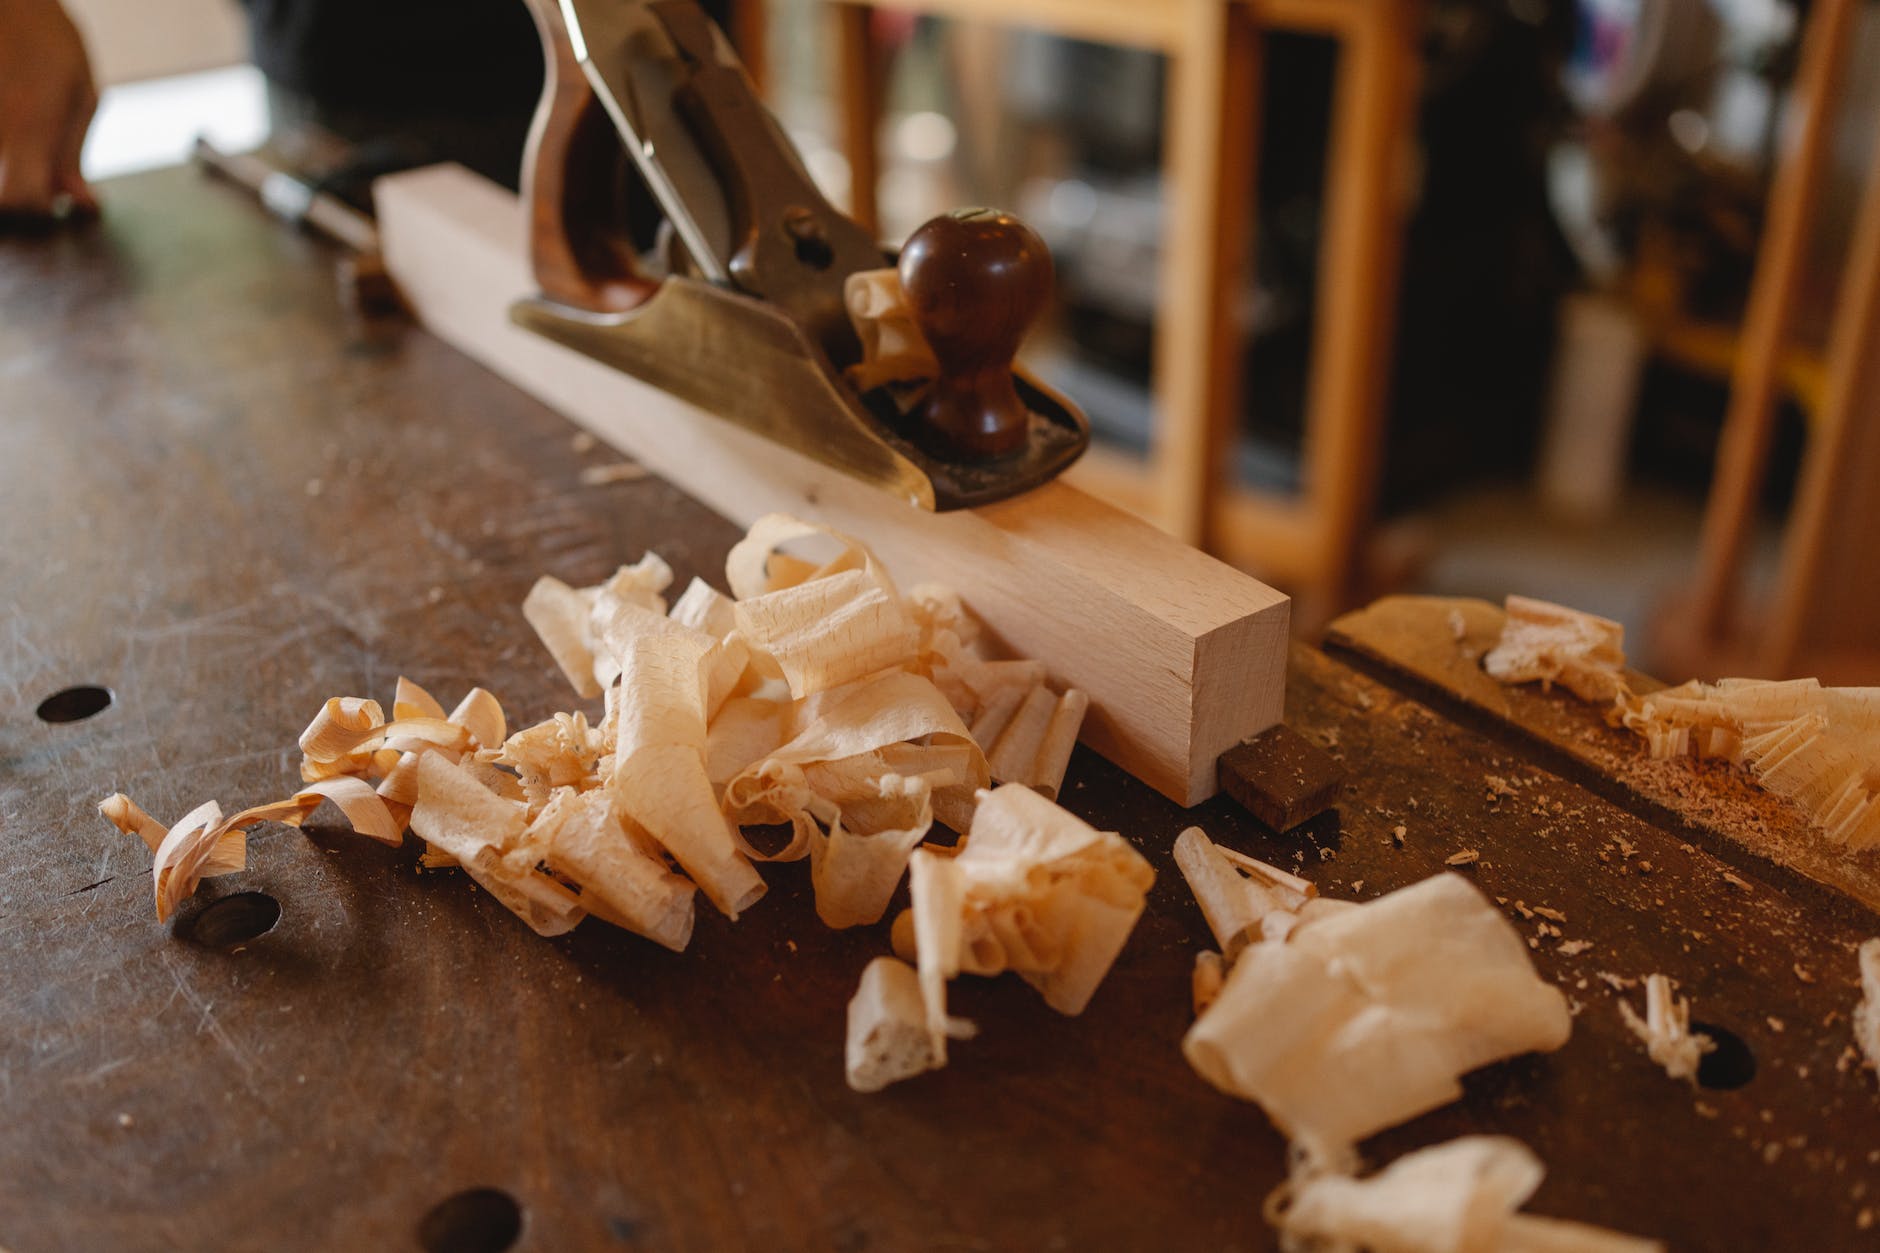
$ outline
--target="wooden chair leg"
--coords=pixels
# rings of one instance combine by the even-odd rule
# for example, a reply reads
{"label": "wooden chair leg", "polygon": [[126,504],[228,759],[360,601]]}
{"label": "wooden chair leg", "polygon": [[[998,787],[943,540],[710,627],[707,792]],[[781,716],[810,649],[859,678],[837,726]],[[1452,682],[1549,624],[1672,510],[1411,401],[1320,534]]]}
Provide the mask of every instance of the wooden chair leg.
{"label": "wooden chair leg", "polygon": [[841,100],[843,145],[850,172],[850,215],[868,229],[880,232],[877,193],[880,168],[878,143],[883,91],[881,58],[871,36],[871,7],[865,4],[837,3],[834,7],[838,31],[838,78]]}
{"label": "wooden chair leg", "polygon": [[1345,31],[1336,81],[1322,233],[1305,445],[1305,490],[1320,539],[1319,554],[1324,577],[1310,595],[1327,614],[1347,606],[1359,592],[1367,532],[1372,522],[1385,433],[1384,411],[1393,345],[1407,173],[1419,83],[1413,0],[1382,0],[1354,17]]}
{"label": "wooden chair leg", "polygon": [[1773,678],[1820,669],[1819,657],[1849,657],[1861,683],[1880,679],[1880,588],[1872,577],[1873,543],[1880,530],[1880,503],[1874,488],[1880,481],[1880,170],[1872,162],[1835,312],[1828,353],[1826,400],[1812,431],[1793,513],[1785,539],[1779,584],[1768,630],[1759,653],[1759,671]]}
{"label": "wooden chair leg", "polygon": [[1164,176],[1168,200],[1154,346],[1155,411],[1151,453],[1159,524],[1186,542],[1210,548],[1225,452],[1238,420],[1239,369],[1234,311],[1247,264],[1258,122],[1258,44],[1248,9],[1228,0],[1185,0],[1184,37],[1172,55],[1165,104]]}
{"label": "wooden chair leg", "polygon": [[768,36],[768,0],[737,0],[731,12],[731,18],[734,29],[731,33],[732,41],[760,97],[768,98],[770,83]]}
{"label": "wooden chair leg", "polygon": [[1774,425],[1774,403],[1785,339],[1799,292],[1812,222],[1831,148],[1834,122],[1845,76],[1845,47],[1856,5],[1853,0],[1825,0],[1808,16],[1794,98],[1803,123],[1794,149],[1779,164],[1732,378],[1730,404],[1722,430],[1713,485],[1708,499],[1690,608],[1698,638],[1716,640],[1731,631],[1738,573],[1764,478]]}

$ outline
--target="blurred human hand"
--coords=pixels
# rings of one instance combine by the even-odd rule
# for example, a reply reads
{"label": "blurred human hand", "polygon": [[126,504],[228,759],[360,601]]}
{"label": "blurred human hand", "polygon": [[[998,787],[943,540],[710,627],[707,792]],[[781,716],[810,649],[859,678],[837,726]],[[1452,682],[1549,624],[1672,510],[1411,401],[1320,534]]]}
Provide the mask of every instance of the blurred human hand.
{"label": "blurred human hand", "polygon": [[49,216],[62,207],[94,213],[97,203],[80,170],[80,150],[98,100],[86,51],[79,33],[57,0],[0,0],[0,215]]}

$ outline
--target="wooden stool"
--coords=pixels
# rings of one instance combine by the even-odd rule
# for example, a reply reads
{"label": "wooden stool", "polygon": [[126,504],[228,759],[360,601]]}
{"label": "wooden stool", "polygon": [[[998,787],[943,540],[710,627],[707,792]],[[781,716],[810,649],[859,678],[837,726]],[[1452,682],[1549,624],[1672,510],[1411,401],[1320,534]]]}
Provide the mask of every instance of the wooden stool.
{"label": "wooden stool", "polygon": [[1715,678],[1731,672],[1773,677],[1807,674],[1842,683],[1880,683],[1880,583],[1872,578],[1873,547],[1880,533],[1880,330],[1880,175],[1870,169],[1832,321],[1820,405],[1815,413],[1773,599],[1753,614],[1739,606],[1741,568],[1768,467],[1778,394],[1841,100],[1856,9],[1855,0],[1825,0],[1809,14],[1794,90],[1800,124],[1778,166],[1735,363],[1693,589],[1663,609],[1654,625],[1652,646],[1658,668]]}

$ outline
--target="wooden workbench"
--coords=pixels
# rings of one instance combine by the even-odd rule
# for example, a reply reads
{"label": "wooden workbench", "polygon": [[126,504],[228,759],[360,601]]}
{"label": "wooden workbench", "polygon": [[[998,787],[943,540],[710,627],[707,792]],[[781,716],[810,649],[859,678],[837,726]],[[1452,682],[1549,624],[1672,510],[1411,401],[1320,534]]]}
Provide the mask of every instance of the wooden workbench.
{"label": "wooden workbench", "polygon": [[[347,313],[322,246],[286,232],[231,190],[174,170],[107,185],[105,222],[85,232],[0,245],[0,588],[0,1245],[14,1253],[70,1249],[478,1249],[474,1204],[437,1206],[466,1189],[495,1189],[521,1206],[519,1249],[1271,1248],[1259,1204],[1282,1174],[1284,1145],[1257,1110],[1216,1094],[1181,1061],[1190,961],[1207,933],[1165,851],[1185,824],[1312,877],[1327,894],[1368,898],[1439,871],[1453,852],[1480,850],[1468,873],[1505,906],[1579,1010],[1568,1046],[1478,1072],[1462,1101],[1367,1144],[1373,1161],[1464,1131],[1503,1131],[1529,1142],[1551,1166],[1532,1211],[1616,1225],[1692,1250],[1869,1247],[1880,1187],[1880,1105],[1872,1073],[1847,1061],[1856,943],[1880,925],[1863,907],[1732,842],[1707,814],[1649,802],[1550,751],[1517,708],[1459,713],[1437,684],[1405,682],[1376,631],[1355,655],[1296,650],[1287,708],[1292,725],[1346,759],[1354,780],[1342,808],[1281,839],[1220,799],[1186,813],[1081,750],[1066,785],[1070,808],[1137,841],[1160,873],[1142,924],[1084,1017],[1060,1019],[1017,979],[958,981],[952,1005],[983,1027],[946,1070],[867,1097],[846,1089],[841,1064],[844,1004],[886,928],[830,933],[813,918],[803,865],[767,868],[772,894],[735,925],[704,911],[690,950],[675,955],[593,921],[553,942],[536,938],[469,882],[330,827],[256,829],[247,872],[211,881],[170,928],[154,921],[146,850],[96,817],[96,800],[120,788],[166,819],[211,796],[232,807],[281,796],[295,776],[294,736],[328,694],[388,695],[402,672],[449,701],[482,682],[522,721],[574,704],[517,608],[539,572],[586,584],[655,546],[679,573],[717,578],[734,529],[657,480],[583,488],[569,425],[411,326]],[[1743,1087],[1696,1091],[1664,1078],[1625,1031],[1603,972],[1633,978],[1657,970],[1679,978],[1701,1018],[1740,1036],[1755,1063]],[[205,904],[244,890],[269,894],[283,910],[274,930],[231,951],[189,937]],[[79,683],[110,687],[115,703],[82,722],[40,721],[41,699]],[[1574,957],[1539,931],[1535,905],[1564,912]],[[1555,721],[1593,715],[1541,697]]]}

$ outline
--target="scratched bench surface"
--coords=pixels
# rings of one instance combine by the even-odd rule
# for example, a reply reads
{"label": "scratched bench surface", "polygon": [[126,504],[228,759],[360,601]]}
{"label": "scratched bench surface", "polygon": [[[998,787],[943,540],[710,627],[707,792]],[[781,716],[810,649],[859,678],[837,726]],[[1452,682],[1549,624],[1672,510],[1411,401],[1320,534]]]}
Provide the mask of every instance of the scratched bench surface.
{"label": "scratched bench surface", "polygon": [[[945,1071],[865,1097],[842,1082],[843,1007],[886,927],[831,933],[813,919],[803,865],[766,868],[772,894],[735,924],[703,911],[690,950],[674,955],[593,921],[552,942],[533,936],[457,872],[431,873],[334,825],[256,829],[246,872],[211,881],[170,927],[154,921],[146,850],[96,817],[97,799],[121,789],[166,820],[213,796],[229,809],[281,796],[296,778],[293,739],[326,695],[388,696],[403,673],[452,702],[472,683],[493,689],[518,725],[576,705],[517,608],[538,573],[587,584],[654,546],[679,573],[717,579],[734,529],[657,480],[581,487],[579,469],[614,457],[571,447],[571,426],[414,328],[348,314],[323,247],[275,226],[236,193],[174,170],[111,184],[106,222],[86,233],[0,243],[0,588],[0,949],[0,1247],[38,1250],[476,1248],[507,1197],[521,1208],[517,1249],[1271,1248],[1259,1204],[1283,1174],[1284,1146],[1257,1111],[1208,1089],[1180,1059],[1191,960],[1207,934],[1165,851],[1183,825],[1304,872],[1328,894],[1368,898],[1439,871],[1452,854],[1536,944],[1535,962],[1579,1007],[1568,1046],[1476,1073],[1463,1100],[1366,1145],[1374,1161],[1468,1130],[1518,1135],[1551,1165],[1532,1210],[1666,1237],[1678,1248],[1859,1247],[1880,1174],[1874,1076],[1847,1061],[1856,944],[1876,921],[1793,876],[1720,861],[1686,829],[1549,773],[1524,737],[1449,716],[1320,652],[1296,650],[1288,703],[1292,724],[1345,758],[1354,780],[1341,809],[1282,839],[1219,800],[1186,814],[1082,751],[1072,765],[1066,804],[1139,843],[1160,874],[1141,925],[1085,1016],[1063,1020],[1016,979],[957,981],[952,1006],[983,1027]],[[1624,1031],[1607,981],[1658,970],[1680,979],[1702,1019],[1742,1040],[1740,1087],[1693,1089],[1665,1079]],[[246,891],[279,904],[274,928],[232,949],[207,942],[203,907]],[[88,683],[113,692],[108,709],[75,722],[42,721],[43,698]],[[494,1210],[448,1199],[480,1187]]]}

